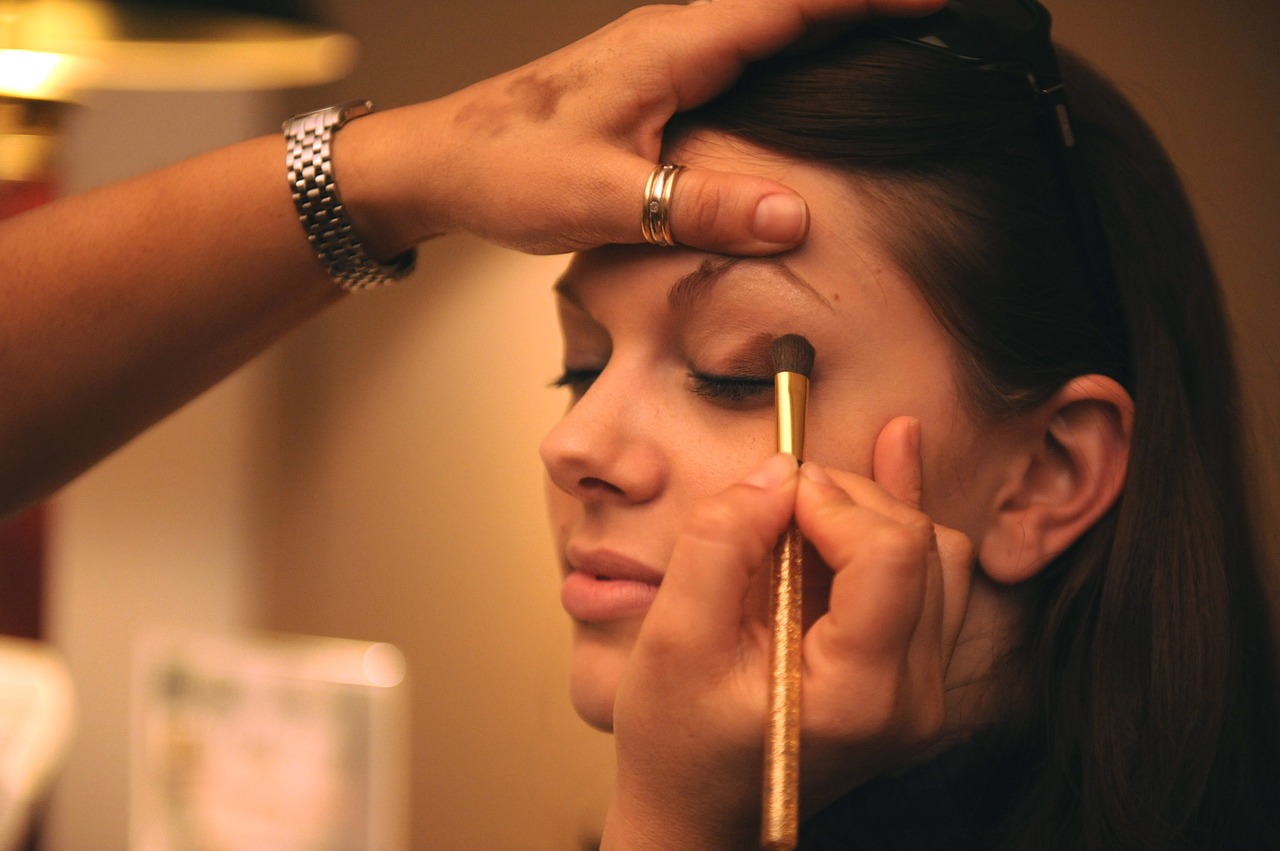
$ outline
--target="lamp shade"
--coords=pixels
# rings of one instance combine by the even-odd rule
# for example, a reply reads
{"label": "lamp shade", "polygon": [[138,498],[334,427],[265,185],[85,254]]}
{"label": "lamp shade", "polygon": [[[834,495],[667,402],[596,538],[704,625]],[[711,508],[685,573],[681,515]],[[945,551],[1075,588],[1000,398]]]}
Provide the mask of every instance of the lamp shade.
{"label": "lamp shade", "polygon": [[195,2],[106,2],[102,0],[0,0],[0,95],[58,100],[74,99],[75,93],[88,88],[151,90],[243,90],[295,87],[329,82],[346,74],[354,64],[358,46],[353,38],[319,23],[307,4],[295,0]]}
{"label": "lamp shade", "polygon": [[[320,17],[315,11],[313,3],[306,0],[172,0],[164,5],[169,8],[202,10],[207,12],[241,14],[254,14],[282,19],[288,21],[308,23],[319,23]],[[118,5],[145,5],[126,0],[121,0]]]}

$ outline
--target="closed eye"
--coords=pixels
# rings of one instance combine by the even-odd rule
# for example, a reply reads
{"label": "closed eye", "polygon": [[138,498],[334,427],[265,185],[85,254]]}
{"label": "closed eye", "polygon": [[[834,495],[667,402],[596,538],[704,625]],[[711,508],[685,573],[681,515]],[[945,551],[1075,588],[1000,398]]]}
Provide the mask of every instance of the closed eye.
{"label": "closed eye", "polygon": [[763,376],[718,375],[690,371],[689,375],[693,392],[702,397],[736,406],[748,407],[758,404],[772,404],[774,389],[774,379],[773,375]]}
{"label": "closed eye", "polygon": [[566,368],[562,373],[550,382],[549,386],[556,388],[568,388],[574,401],[581,398],[599,376],[602,370],[594,368]]}

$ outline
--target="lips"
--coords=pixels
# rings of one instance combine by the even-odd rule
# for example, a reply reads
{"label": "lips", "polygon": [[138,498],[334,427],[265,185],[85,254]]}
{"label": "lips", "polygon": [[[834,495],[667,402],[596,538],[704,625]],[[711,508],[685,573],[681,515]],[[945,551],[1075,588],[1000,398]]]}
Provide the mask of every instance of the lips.
{"label": "lips", "polygon": [[662,574],[642,562],[620,554],[602,550],[576,551],[571,547],[566,556],[569,570],[563,581],[561,594],[562,604],[566,612],[576,620],[587,622],[600,622],[626,619],[645,615],[653,600],[662,580]]}

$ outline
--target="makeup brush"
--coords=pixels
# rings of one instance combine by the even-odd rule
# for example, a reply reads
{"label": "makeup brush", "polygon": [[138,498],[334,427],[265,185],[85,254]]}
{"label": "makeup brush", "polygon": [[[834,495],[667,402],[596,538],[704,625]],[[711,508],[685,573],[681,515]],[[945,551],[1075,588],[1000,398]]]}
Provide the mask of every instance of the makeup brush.
{"label": "makeup brush", "polygon": [[[770,696],[765,755],[761,841],[764,848],[788,851],[796,846],[798,831],[801,613],[803,540],[793,521],[779,539],[771,581],[772,634]],[[770,354],[775,376],[778,451],[792,454],[799,461],[803,459],[809,379],[815,360],[815,349],[803,335],[787,334],[771,343]]]}

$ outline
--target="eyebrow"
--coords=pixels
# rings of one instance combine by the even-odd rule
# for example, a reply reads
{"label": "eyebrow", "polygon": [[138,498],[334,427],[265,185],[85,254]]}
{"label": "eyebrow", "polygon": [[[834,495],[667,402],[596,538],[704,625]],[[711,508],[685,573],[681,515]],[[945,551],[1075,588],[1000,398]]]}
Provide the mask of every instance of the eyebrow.
{"label": "eyebrow", "polygon": [[[715,285],[736,268],[743,265],[766,267],[781,279],[820,303],[829,310],[835,310],[830,301],[802,276],[796,272],[781,259],[774,257],[710,257],[703,260],[695,270],[677,279],[668,293],[668,304],[673,309],[683,309],[691,307],[697,302],[710,294]],[[553,291],[562,298],[574,305],[586,309],[574,288],[572,272],[567,271],[554,284]]]}
{"label": "eyebrow", "polygon": [[704,259],[697,269],[677,279],[668,294],[668,303],[674,309],[687,309],[709,294],[717,283],[737,267],[745,265],[765,267],[784,281],[818,301],[828,309],[833,309],[831,303],[810,283],[779,258],[773,257],[761,258],[719,257]]}

